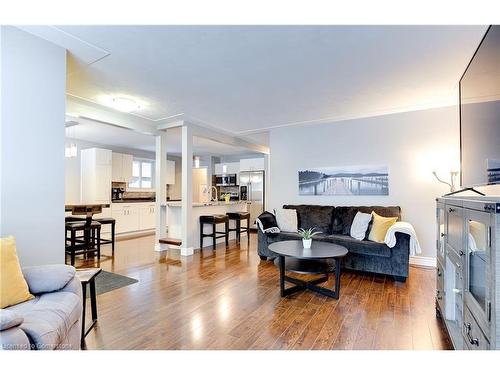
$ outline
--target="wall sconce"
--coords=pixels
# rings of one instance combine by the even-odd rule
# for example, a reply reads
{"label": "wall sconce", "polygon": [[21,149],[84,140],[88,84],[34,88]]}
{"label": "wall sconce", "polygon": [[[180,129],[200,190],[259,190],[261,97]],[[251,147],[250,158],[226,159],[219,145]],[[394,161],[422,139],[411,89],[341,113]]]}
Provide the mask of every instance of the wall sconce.
{"label": "wall sconce", "polygon": [[433,174],[438,181],[449,186],[450,188],[450,192],[455,192],[456,190],[456,177],[457,177],[459,172],[457,171],[450,171],[450,183],[447,182],[441,179],[438,175],[436,171],[432,171]]}

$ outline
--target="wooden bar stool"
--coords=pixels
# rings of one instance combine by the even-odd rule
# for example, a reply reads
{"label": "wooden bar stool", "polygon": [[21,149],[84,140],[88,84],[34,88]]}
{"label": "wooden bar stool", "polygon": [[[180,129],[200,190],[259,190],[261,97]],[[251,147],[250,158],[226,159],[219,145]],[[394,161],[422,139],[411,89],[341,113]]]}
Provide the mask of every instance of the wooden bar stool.
{"label": "wooden bar stool", "polygon": [[[92,220],[92,215],[102,213],[102,205],[75,205],[72,209],[72,215],[76,216],[76,217],[84,215],[86,217],[79,220],[73,217],[65,219],[65,254],[70,255],[71,259],[71,265],[74,265],[76,255],[86,255],[90,254],[97,255],[99,261],[100,259],[100,241],[101,223]],[[83,233],[82,236],[78,234]]]}
{"label": "wooden bar stool", "polygon": [[93,220],[98,222],[102,225],[111,225],[111,238],[109,239],[101,239],[100,242],[101,245],[107,244],[111,244],[112,246],[112,254],[114,257],[115,241],[115,232],[116,220],[113,218],[97,218]]}
{"label": "wooden bar stool", "polygon": [[[250,213],[246,212],[228,212],[227,214],[229,222],[230,223],[233,219],[235,222],[235,227],[228,230],[230,232],[235,231],[236,233],[236,239],[238,243],[240,242],[241,234],[242,233],[247,233],[247,240],[248,242],[250,238],[249,234],[250,224]],[[247,221],[246,226],[242,230],[241,226],[241,222],[242,220],[246,220]]]}
{"label": "wooden bar stool", "polygon": [[[213,248],[216,249],[216,239],[220,238],[225,237],[226,246],[228,245],[229,239],[229,227],[228,223],[229,223],[227,215],[207,215],[203,216],[200,216],[199,220],[200,222],[200,249],[204,248],[203,247],[203,237],[212,237],[213,244]],[[204,224],[212,224],[212,233],[206,234],[204,232]],[[224,232],[216,231],[216,224],[224,224],[225,228],[224,227]],[[217,234],[221,234],[218,237]]]}
{"label": "wooden bar stool", "polygon": [[[72,267],[75,263],[75,259],[76,255],[86,255],[88,254],[97,255],[98,260],[100,260],[100,238],[101,224],[95,221],[91,221],[90,224],[85,221],[70,221],[65,224],[66,236],[66,240],[65,253],[70,256]],[[79,236],[79,232],[83,232],[83,235]]]}

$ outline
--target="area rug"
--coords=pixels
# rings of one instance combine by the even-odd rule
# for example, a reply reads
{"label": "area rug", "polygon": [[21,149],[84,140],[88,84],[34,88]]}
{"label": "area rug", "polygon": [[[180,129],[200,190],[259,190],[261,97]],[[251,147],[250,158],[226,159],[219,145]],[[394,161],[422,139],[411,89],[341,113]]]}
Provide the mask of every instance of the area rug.
{"label": "area rug", "polygon": [[[96,294],[98,295],[106,293],[110,291],[124,287],[138,282],[139,280],[111,272],[103,271],[96,276]],[[87,293],[87,297],[89,297],[89,293]]]}

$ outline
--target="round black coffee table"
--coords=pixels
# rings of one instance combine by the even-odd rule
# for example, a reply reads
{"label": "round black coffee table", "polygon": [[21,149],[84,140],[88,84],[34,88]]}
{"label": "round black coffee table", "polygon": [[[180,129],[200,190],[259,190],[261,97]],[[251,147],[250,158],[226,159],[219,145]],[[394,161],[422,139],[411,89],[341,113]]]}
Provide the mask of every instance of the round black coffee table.
{"label": "round black coffee table", "polygon": [[[298,240],[290,240],[276,242],[269,245],[269,249],[278,255],[278,262],[280,273],[280,288],[281,296],[283,297],[296,292],[308,289],[338,300],[340,291],[341,259],[349,252],[346,248],[340,245],[319,241],[313,241],[310,249],[303,248],[302,241]],[[285,271],[304,274],[323,274],[323,277],[310,281],[305,281],[285,275]],[[317,285],[328,280],[328,275],[335,272],[335,289],[331,290]],[[296,285],[285,289],[285,281]]]}

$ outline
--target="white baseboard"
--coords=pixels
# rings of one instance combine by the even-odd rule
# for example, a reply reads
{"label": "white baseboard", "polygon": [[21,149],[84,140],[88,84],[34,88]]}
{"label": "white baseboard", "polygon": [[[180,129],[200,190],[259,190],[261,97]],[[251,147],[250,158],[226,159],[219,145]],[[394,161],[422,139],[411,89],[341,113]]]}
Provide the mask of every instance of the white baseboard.
{"label": "white baseboard", "polygon": [[412,265],[427,267],[431,267],[435,268],[436,266],[436,258],[434,257],[413,256],[410,256],[409,263]]}

